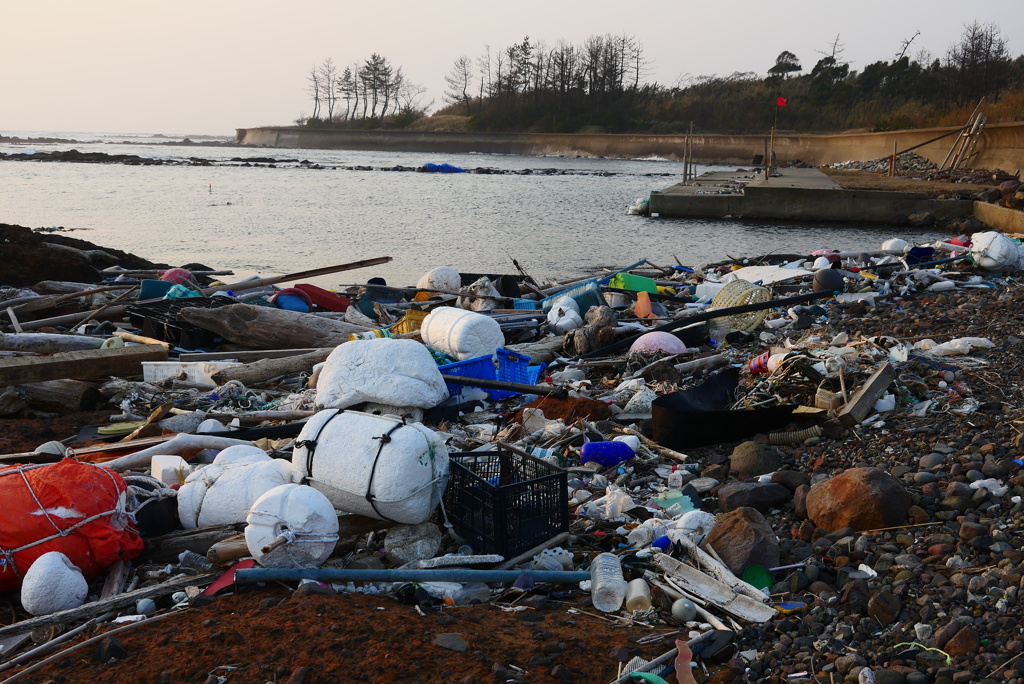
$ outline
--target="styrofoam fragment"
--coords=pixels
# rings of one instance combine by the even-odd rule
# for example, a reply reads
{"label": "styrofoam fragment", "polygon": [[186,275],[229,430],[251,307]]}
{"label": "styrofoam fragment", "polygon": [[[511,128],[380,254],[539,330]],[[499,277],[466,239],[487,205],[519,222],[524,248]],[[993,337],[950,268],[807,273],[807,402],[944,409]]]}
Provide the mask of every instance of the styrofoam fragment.
{"label": "styrofoam fragment", "polygon": [[448,266],[441,266],[433,269],[422,276],[417,283],[417,289],[425,289],[442,290],[452,292],[458,291],[461,287],[461,276],[457,270]]}
{"label": "styrofoam fragment", "polygon": [[439,370],[428,349],[414,340],[380,338],[372,340],[359,340],[340,345],[329,356],[317,382],[316,405],[325,408],[347,408],[363,402],[422,408],[432,408],[448,398],[448,392]]}
{"label": "styrofoam fragment", "polygon": [[63,553],[54,551],[43,554],[36,559],[26,573],[21,588],[21,602],[26,611],[35,616],[48,615],[59,611],[77,608],[83,604],[88,592],[88,585],[81,572]]}

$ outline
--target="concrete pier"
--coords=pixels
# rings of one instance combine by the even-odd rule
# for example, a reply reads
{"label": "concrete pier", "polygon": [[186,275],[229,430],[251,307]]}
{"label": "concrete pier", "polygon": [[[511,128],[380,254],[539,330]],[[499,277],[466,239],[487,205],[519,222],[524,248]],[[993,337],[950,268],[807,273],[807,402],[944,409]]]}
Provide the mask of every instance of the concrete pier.
{"label": "concrete pier", "polygon": [[895,223],[913,214],[932,213],[940,221],[956,220],[973,216],[973,200],[934,200],[922,193],[843,189],[819,170],[812,168],[781,168],[766,179],[763,171],[711,173],[650,194],[650,212],[664,218],[740,218],[802,221]]}

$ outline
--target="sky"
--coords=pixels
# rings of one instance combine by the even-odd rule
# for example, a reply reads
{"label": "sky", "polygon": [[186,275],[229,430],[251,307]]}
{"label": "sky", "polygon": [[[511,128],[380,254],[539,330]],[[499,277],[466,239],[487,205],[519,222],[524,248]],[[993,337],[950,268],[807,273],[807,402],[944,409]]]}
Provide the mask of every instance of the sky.
{"label": "sky", "polygon": [[783,49],[794,53],[808,72],[839,36],[843,59],[856,71],[873,61],[893,59],[904,41],[920,31],[908,53],[915,56],[923,49],[940,58],[971,21],[998,25],[1012,55],[1024,54],[1024,4],[1018,0],[773,0],[683,0],[631,3],[618,0],[522,0],[472,3],[467,0],[389,0],[382,2],[343,0],[173,0],[0,0],[0,134],[16,131],[96,132],[233,135],[235,128],[292,124],[299,116],[313,113],[306,79],[311,67],[329,57],[341,67],[380,53],[427,90],[420,103],[443,107],[444,77],[458,56],[479,57],[488,45],[497,50],[529,38],[553,46],[561,39],[579,46],[590,35],[627,34],[639,41],[649,62],[647,81],[671,85],[682,77],[748,71],[765,73]]}

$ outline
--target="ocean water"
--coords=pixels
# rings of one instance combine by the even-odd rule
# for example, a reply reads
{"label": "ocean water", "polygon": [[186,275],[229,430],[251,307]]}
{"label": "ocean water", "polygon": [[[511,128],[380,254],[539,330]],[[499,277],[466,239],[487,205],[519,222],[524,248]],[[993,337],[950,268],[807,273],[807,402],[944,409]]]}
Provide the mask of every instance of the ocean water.
{"label": "ocean water", "polygon": [[[567,279],[648,259],[659,266],[678,262],[691,267],[725,259],[774,253],[805,253],[822,248],[857,251],[876,248],[886,239],[897,236],[920,241],[940,236],[887,226],[787,224],[748,221],[645,218],[625,215],[628,204],[677,182],[681,164],[657,159],[643,160],[189,146],[158,144],[183,138],[96,133],[4,132],[5,136],[66,138],[76,141],[26,145],[0,142],[0,153],[75,149],[183,161],[200,157],[214,165],[129,166],[117,164],[0,161],[0,222],[37,228],[59,226],[72,231],[69,235],[171,264],[198,262],[217,269],[234,269],[238,275],[287,273],[382,256],[394,258],[387,265],[313,279],[324,286],[363,282],[376,275],[395,285],[409,285],[434,266],[449,265],[468,273],[515,273],[512,258],[538,279]],[[398,166],[417,167],[427,163],[517,171],[513,174],[434,174],[383,170]],[[230,160],[260,157],[279,159],[274,168]],[[698,167],[699,172],[726,168]]]}

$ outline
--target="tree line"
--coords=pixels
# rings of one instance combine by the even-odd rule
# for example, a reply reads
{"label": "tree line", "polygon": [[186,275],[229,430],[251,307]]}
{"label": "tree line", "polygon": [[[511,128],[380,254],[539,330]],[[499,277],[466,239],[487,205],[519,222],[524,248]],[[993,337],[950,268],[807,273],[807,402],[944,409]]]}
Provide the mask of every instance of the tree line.
{"label": "tree line", "polygon": [[312,66],[307,75],[308,91],[312,99],[312,117],[301,116],[297,123],[313,126],[345,125],[359,123],[365,126],[372,126],[386,120],[413,120],[424,114],[418,100],[426,89],[407,79],[401,67],[396,67],[385,57],[373,52],[369,59],[358,61],[339,70],[332,58],[325,58],[321,64]]}
{"label": "tree line", "polygon": [[[838,35],[819,51],[809,71],[795,53],[785,50],[761,72],[739,72],[724,76],[685,76],[670,85],[647,81],[650,63],[640,42],[629,34],[594,36],[577,45],[562,40],[551,46],[528,37],[508,47],[485,47],[478,57],[458,56],[445,78],[444,106],[434,116],[457,115],[469,130],[485,131],[682,133],[692,125],[699,132],[746,133],[763,132],[777,121],[780,129],[799,131],[857,129],[886,130],[956,123],[984,97],[989,121],[1020,120],[1024,114],[1024,56],[1013,57],[998,26],[974,22],[965,26],[960,38],[939,57],[921,50],[910,56],[919,32],[894,45],[893,57],[868,64],[858,72],[843,58],[844,47]],[[299,123],[356,127],[404,126],[427,114],[417,99],[425,89],[408,84],[402,70],[376,54],[337,73],[330,59],[312,69],[309,78],[314,114]],[[785,109],[778,109],[778,97],[785,98]]]}

